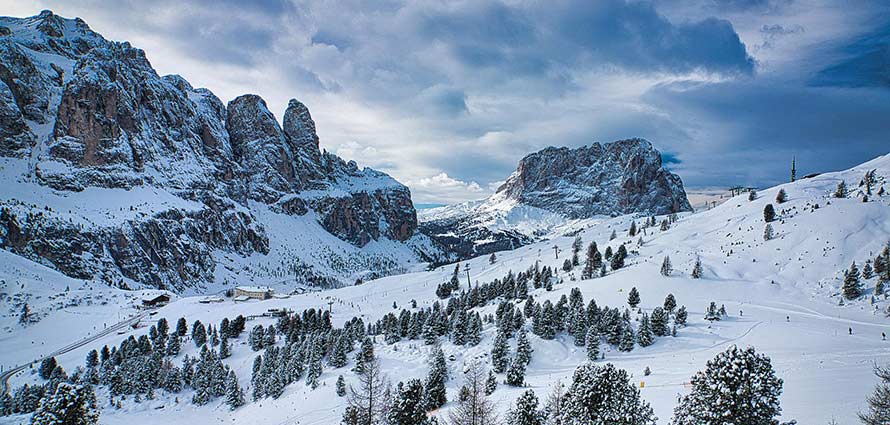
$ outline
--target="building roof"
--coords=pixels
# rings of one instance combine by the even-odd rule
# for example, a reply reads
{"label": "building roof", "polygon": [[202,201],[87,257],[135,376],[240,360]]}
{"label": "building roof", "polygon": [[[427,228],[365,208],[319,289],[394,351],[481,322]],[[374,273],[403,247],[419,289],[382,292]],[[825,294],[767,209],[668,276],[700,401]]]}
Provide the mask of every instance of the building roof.
{"label": "building roof", "polygon": [[237,286],[236,289],[239,290],[247,292],[269,292],[273,290],[269,287],[263,286]]}

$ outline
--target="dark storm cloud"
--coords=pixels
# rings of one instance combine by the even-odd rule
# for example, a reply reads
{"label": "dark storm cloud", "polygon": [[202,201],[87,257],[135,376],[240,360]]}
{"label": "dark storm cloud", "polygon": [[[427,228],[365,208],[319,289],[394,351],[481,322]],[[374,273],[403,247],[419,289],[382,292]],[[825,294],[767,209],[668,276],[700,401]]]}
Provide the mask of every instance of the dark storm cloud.
{"label": "dark storm cloud", "polygon": [[841,60],[819,71],[810,84],[820,86],[865,87],[879,87],[890,88],[890,18],[881,24],[876,30],[857,37],[840,50]]}

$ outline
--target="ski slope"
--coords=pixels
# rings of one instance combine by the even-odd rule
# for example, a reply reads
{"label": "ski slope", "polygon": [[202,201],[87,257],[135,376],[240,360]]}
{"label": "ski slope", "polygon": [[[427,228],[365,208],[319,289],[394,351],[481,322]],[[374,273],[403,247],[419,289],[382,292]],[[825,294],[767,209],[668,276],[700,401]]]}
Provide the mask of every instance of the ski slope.
{"label": "ski slope", "polygon": [[[890,154],[843,172],[830,173],[761,191],[753,202],[739,195],[710,210],[681,216],[666,232],[649,227],[642,236],[643,246],[626,234],[632,220],[642,223],[642,218],[626,216],[598,221],[580,233],[585,245],[596,240],[601,251],[625,242],[631,254],[625,268],[593,280],[578,280],[580,268],[566,274],[560,269],[575,237],[558,237],[507,252],[498,252],[495,265],[486,256],[464,262],[460,277],[466,286],[465,265],[469,265],[471,282],[487,282],[538,263],[558,269],[561,280],[550,293],[542,289],[529,291],[538,302],[558,300],[575,286],[601,306],[624,307],[631,287],[639,289],[642,309],[650,313],[671,292],[689,311],[688,327],[679,329],[676,337],[657,337],[653,345],[624,354],[603,343],[606,360],[630,372],[641,387],[642,397],[653,406],[660,424],[668,423],[679,395],[688,392],[687,382],[707,361],[732,344],[752,347],[769,356],[778,376],[784,381],[782,421],[796,419],[800,424],[853,423],[877,380],[872,374],[873,364],[890,364],[890,341],[882,340],[881,332],[890,332],[890,319],[884,314],[890,304],[882,296],[871,302],[875,279],[864,281],[866,296],[843,303],[840,291],[842,272],[855,260],[860,267],[890,240],[890,194],[862,202],[857,184],[867,170],[876,169],[880,184],[890,189]],[[120,410],[109,406],[106,389],[98,390],[102,424],[182,423],[309,424],[338,424],[346,399],[335,396],[334,383],[341,373],[349,383],[356,382],[349,365],[338,370],[325,367],[319,388],[311,390],[302,380],[288,387],[280,398],[251,402],[231,413],[221,398],[201,408],[188,403],[189,392],[172,395],[158,391],[156,399],[136,403],[128,400]],[[335,327],[358,315],[369,324],[394,309],[407,308],[414,299],[420,308],[434,303],[436,285],[450,278],[453,264],[436,269],[381,278],[361,285],[270,300],[238,303],[201,304],[202,296],[179,298],[152,317],[218,323],[224,317],[259,315],[273,308],[303,309],[331,307]],[[126,295],[94,286],[92,292],[118,295],[108,305],[53,309],[45,302],[39,308],[48,312],[40,322],[23,328],[17,324],[7,295],[3,300],[3,365],[33,358],[78,339],[100,320],[110,320],[117,312],[115,306],[127,306]],[[526,377],[527,388],[513,388],[501,384],[491,397],[503,415],[522,391],[531,387],[543,401],[555,381],[569,382],[575,367],[586,360],[585,347],[575,347],[567,334],[547,342],[530,333],[534,352]],[[426,376],[429,347],[417,340],[385,345],[379,336],[375,349],[391,382]],[[448,404],[435,414],[444,419],[457,396],[463,362],[477,358],[490,365],[488,357],[495,331],[493,323],[484,325],[482,343],[475,347],[457,347],[445,340],[442,345],[453,378],[448,382]],[[5,282],[18,272],[30,287],[17,291],[7,282],[4,293],[39,293],[41,283],[48,284],[44,297],[63,286],[67,278],[3,252],[11,265],[0,268]],[[82,364],[89,349],[119,343],[130,334],[147,333],[147,327],[105,336],[94,343],[57,357],[67,371]],[[234,342],[233,356],[224,361],[236,371],[247,394],[254,354],[246,344],[247,332]],[[763,241],[763,208],[768,202],[776,206],[775,239]],[[725,306],[730,317],[712,324],[703,319],[705,309],[712,300]],[[837,199],[829,196],[841,179],[852,189],[849,199]],[[39,380],[31,370],[13,376],[11,386]],[[666,254],[674,264],[674,274],[666,278],[658,272]],[[706,270],[701,280],[688,277],[697,256]],[[27,423],[28,416],[0,417],[0,423]],[[247,321],[247,328],[274,323],[270,317]],[[788,201],[778,205],[774,200],[779,189],[787,191]],[[198,353],[189,341],[177,358]],[[82,309],[88,319],[64,323]],[[497,304],[491,303],[480,311],[493,314]],[[649,377],[642,374],[647,366],[653,371]],[[555,259],[553,245],[561,249]],[[613,230],[619,237],[608,241]]]}

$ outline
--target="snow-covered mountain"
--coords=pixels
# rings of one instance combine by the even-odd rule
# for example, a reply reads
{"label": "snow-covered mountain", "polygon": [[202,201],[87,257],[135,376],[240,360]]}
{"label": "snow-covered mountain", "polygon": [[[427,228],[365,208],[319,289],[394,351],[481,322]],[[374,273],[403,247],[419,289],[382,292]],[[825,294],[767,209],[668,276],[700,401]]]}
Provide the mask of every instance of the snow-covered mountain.
{"label": "snow-covered mountain", "polygon": [[594,219],[627,214],[659,215],[692,210],[680,178],[662,167],[661,155],[648,140],[640,139],[627,139],[604,144],[596,143],[575,149],[549,147],[524,157],[516,169],[491,197],[484,200],[426,210],[420,213],[421,231],[464,258],[522,246],[540,238],[561,234],[587,226]]}
{"label": "snow-covered mountain", "polygon": [[[555,305],[579,292],[585,302],[627,312],[627,325],[639,332],[644,317],[662,308],[669,293],[688,311],[688,321],[672,335],[656,336],[651,345],[634,344],[631,351],[623,351],[602,337],[600,366],[609,362],[632,375],[631,382],[658,416],[657,424],[669,424],[679,396],[690,393],[690,378],[718,354],[733,346],[752,347],[769,358],[777,378],[782,379],[781,422],[796,420],[801,424],[854,423],[876,381],[872,365],[890,363],[889,343],[880,335],[887,330],[890,301],[878,291],[879,277],[872,273],[860,280],[862,295],[849,299],[843,295],[844,273],[854,260],[861,269],[881,254],[890,237],[890,154],[845,171],[827,173],[759,191],[753,200],[743,193],[710,210],[681,214],[665,228],[648,226],[632,237],[627,234],[634,215],[608,217],[572,236],[558,237],[499,254],[493,265],[485,255],[461,263],[460,282],[465,289],[465,264],[474,284],[487,285],[536,267],[554,269],[552,290],[523,281],[536,305]],[[464,365],[478,361],[490,370],[498,323],[483,321],[479,343],[456,343],[454,322],[446,321],[447,333],[437,337],[437,345],[425,344],[424,337],[401,334],[399,340],[389,340],[381,323],[401,323],[401,317],[413,317],[439,303],[439,309],[456,317],[469,314],[496,315],[504,303],[524,311],[525,300],[496,296],[482,306],[461,305],[462,294],[452,294],[448,300],[437,297],[437,285],[452,278],[453,265],[436,269],[380,278],[360,285],[263,301],[204,303],[206,297],[181,297],[150,315],[143,311],[139,327],[109,333],[58,355],[56,360],[70,373],[83,364],[89,350],[117,346],[129,338],[152,334],[148,327],[162,317],[172,324],[180,317],[210,325],[241,315],[251,318],[246,329],[281,324],[269,311],[330,308],[330,322],[337,332],[357,318],[374,327],[374,352],[391,384],[428,377],[428,358],[438,345],[443,350],[450,379],[446,382],[447,404],[428,413],[442,420],[458,405]],[[22,364],[103,329],[98,323],[114,323],[118,305],[125,314],[138,314],[133,293],[70,278],[6,252],[0,252],[0,340],[3,364]],[[174,423],[324,424],[339,423],[348,402],[334,393],[340,375],[347,385],[359,386],[352,353],[344,366],[333,366],[329,353],[323,358],[317,387],[307,384],[308,371],[275,396],[261,396],[232,411],[222,395],[201,406],[190,401],[197,391],[188,385],[177,391],[155,388],[152,398],[113,394],[105,384],[96,385],[102,424]],[[533,390],[542,405],[559,380],[568,387],[578,366],[588,361],[586,346],[577,346],[570,331],[560,329],[552,339],[534,335],[535,319],[527,317],[524,323],[533,349],[521,387],[504,384],[505,373],[496,373],[497,387],[488,398],[502,418],[524,391]],[[577,235],[585,245],[596,241],[601,252],[625,245],[629,252],[624,267],[591,279],[581,278],[585,261],[569,270],[561,269]],[[274,350],[252,350],[246,332],[231,340],[231,356],[221,361],[236,374],[240,385],[249,395],[260,382],[252,380],[254,359],[278,352],[296,353],[280,332]],[[176,367],[202,351],[185,336],[180,353],[163,357]],[[37,376],[36,367],[16,373],[9,383],[18,392],[21,385],[50,382]],[[705,319],[705,311],[711,302],[724,306],[728,314],[713,322]],[[773,238],[764,239],[766,205],[774,205]],[[23,302],[30,304],[34,322],[20,325],[17,316]],[[0,424],[27,424],[30,414],[0,417]],[[628,309],[628,295],[634,287],[641,296],[638,308]],[[841,181],[851,190],[844,198],[833,195]],[[674,268],[667,277],[659,272],[666,256]],[[702,261],[702,277],[690,276],[696,260]],[[508,354],[516,354],[516,336],[508,340]],[[871,188],[859,183],[874,169]],[[557,259],[549,248],[555,244],[562,253]],[[103,401],[111,398],[121,401],[119,408]],[[780,190],[785,192],[784,203],[775,201]]]}
{"label": "snow-covered mountain", "polygon": [[83,20],[63,18],[46,11],[29,18],[0,17],[0,226],[0,247],[80,279],[100,278],[111,285],[164,288],[179,292],[211,290],[224,282],[261,281],[265,283],[334,286],[364,278],[409,270],[433,250],[428,239],[416,233],[417,221],[408,188],[383,173],[358,166],[322,150],[308,107],[292,99],[280,125],[259,95],[243,95],[225,105],[208,89],[194,88],[179,75],[158,76],[142,51],[125,42],[112,42],[92,31]]}

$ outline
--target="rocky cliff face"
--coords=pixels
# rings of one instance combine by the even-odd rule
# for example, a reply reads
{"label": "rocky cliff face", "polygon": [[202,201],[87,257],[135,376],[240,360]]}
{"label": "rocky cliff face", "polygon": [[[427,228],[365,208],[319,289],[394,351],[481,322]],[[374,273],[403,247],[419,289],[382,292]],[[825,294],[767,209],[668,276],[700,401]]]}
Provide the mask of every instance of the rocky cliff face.
{"label": "rocky cliff face", "polygon": [[[321,152],[314,122],[306,105],[291,99],[281,126],[259,95],[243,95],[225,105],[210,90],[194,88],[180,76],[158,76],[143,52],[125,43],[107,41],[80,19],[65,19],[46,11],[37,16],[23,19],[0,17],[0,156],[3,179],[18,188],[0,196],[0,246],[79,278],[103,276],[111,283],[145,285],[183,291],[218,280],[219,257],[274,255],[276,246],[262,217],[272,217],[277,226],[289,227],[282,216],[320,228],[356,249],[337,245],[340,253],[354,260],[371,241],[389,240],[401,243],[415,237],[417,221],[407,188],[386,175]],[[323,267],[315,278],[350,280],[351,266]],[[118,201],[136,191],[162,197],[168,202],[141,200],[142,206]],[[279,245],[286,252],[301,251],[280,262],[314,264],[307,251]],[[65,211],[55,209],[77,200],[108,201],[108,208],[79,206]],[[278,264],[282,268],[296,269],[292,264]]]}
{"label": "rocky cliff face", "polygon": [[516,169],[494,195],[484,201],[466,205],[450,207],[428,212],[421,225],[423,232],[461,257],[480,255],[524,245],[542,237],[552,236],[552,232],[568,230],[567,223],[602,215],[613,216],[626,214],[659,215],[692,210],[679,177],[662,167],[661,155],[648,141],[641,139],[627,139],[604,144],[597,143],[576,149],[549,147],[524,157]]}
{"label": "rocky cliff face", "polygon": [[550,147],[529,155],[520,161],[517,169],[496,192],[506,197],[527,205],[559,213],[571,218],[584,218],[596,215],[620,215],[634,213],[659,215],[692,210],[679,177],[663,168],[660,153],[645,139],[628,139],[605,144],[596,143],[575,149]]}

